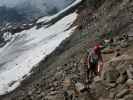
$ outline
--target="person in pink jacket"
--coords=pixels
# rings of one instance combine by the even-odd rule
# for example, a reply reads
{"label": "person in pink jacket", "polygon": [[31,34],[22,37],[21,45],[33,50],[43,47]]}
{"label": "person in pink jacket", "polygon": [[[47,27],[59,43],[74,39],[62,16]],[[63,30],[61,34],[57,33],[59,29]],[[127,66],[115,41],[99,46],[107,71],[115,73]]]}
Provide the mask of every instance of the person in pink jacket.
{"label": "person in pink jacket", "polygon": [[98,74],[99,76],[102,70],[103,64],[103,60],[101,52],[101,45],[98,44],[94,46],[94,49],[93,47],[88,56],[88,60],[89,68],[94,74],[95,75],[97,76]]}

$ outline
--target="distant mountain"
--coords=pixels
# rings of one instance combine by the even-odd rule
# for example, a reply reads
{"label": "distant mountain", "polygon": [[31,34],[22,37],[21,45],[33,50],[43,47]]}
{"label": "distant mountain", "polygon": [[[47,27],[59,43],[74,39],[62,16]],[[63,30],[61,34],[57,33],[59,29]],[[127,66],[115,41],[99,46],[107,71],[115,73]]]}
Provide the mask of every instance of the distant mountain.
{"label": "distant mountain", "polygon": [[1,7],[0,8],[0,24],[3,24],[8,22],[12,23],[16,23],[20,22],[24,23],[25,22],[29,22],[28,17],[27,19],[26,14],[22,13],[18,13],[20,12],[18,11],[14,8],[10,8],[3,6]]}
{"label": "distant mountain", "polygon": [[0,9],[0,24],[6,24],[7,22],[12,23],[28,23],[32,21],[34,19],[40,17],[54,14],[58,12],[63,9],[74,1],[75,0],[27,0],[23,2],[12,7],[7,6],[7,5],[5,6],[1,6]]}

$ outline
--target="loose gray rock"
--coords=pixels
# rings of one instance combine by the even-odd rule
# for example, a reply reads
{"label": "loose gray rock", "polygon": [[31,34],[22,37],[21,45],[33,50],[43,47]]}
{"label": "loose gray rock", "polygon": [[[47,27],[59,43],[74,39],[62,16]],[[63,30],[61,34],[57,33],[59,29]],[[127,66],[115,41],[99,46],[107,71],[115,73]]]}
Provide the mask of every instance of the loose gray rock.
{"label": "loose gray rock", "polygon": [[130,69],[127,69],[127,74],[129,79],[133,79],[133,72],[132,68],[128,68]]}
{"label": "loose gray rock", "polygon": [[111,83],[115,83],[117,80],[120,74],[117,70],[113,69],[110,70],[105,72],[103,78],[106,82]]}
{"label": "loose gray rock", "polygon": [[123,49],[124,48],[128,47],[128,42],[124,40],[123,39],[120,43],[120,45]]}
{"label": "loose gray rock", "polygon": [[112,91],[109,95],[110,98],[115,98],[115,93],[113,92]]}
{"label": "loose gray rock", "polygon": [[80,91],[81,91],[85,89],[85,85],[79,82],[78,81],[75,85],[77,90]]}
{"label": "loose gray rock", "polygon": [[124,98],[124,100],[133,100],[133,94],[128,94],[130,95],[126,95]]}
{"label": "loose gray rock", "polygon": [[51,96],[47,96],[46,99],[47,100],[65,100],[65,97],[61,95],[57,95],[53,96],[49,95]]}
{"label": "loose gray rock", "polygon": [[126,85],[130,86],[133,85],[133,79],[128,79],[126,83]]}
{"label": "loose gray rock", "polygon": [[127,76],[125,75],[121,75],[117,80],[118,85],[119,84],[121,84],[125,83],[125,82],[127,78]]}
{"label": "loose gray rock", "polygon": [[97,82],[101,81],[101,78],[98,76],[94,78],[94,81]]}
{"label": "loose gray rock", "polygon": [[127,94],[128,94],[129,90],[128,92],[128,89],[123,89],[123,90],[119,92],[116,96],[117,98],[121,98]]}

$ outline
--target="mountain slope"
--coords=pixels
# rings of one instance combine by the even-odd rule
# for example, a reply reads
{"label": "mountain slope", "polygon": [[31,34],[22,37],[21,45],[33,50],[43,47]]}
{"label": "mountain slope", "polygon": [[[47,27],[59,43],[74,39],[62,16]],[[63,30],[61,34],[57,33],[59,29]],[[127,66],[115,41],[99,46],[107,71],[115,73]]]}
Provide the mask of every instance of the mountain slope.
{"label": "mountain slope", "polygon": [[[26,30],[24,30],[21,32],[14,34],[11,39],[4,47],[0,48],[0,54],[1,52],[0,58],[0,62],[1,67],[0,69],[1,73],[0,74],[0,81],[1,79],[0,86],[0,95],[10,92],[20,85],[20,83],[25,77],[30,75],[33,67],[38,65],[38,63],[48,55],[53,52],[64,39],[70,36],[76,27],[74,27],[70,28],[70,27],[73,23],[77,17],[77,13],[73,13],[66,16],[55,22],[56,23],[52,25],[47,27],[44,25],[40,28],[38,29],[36,24],[33,28]],[[75,1],[76,3],[69,5],[70,7],[68,8],[71,8],[77,5],[77,1],[78,1],[79,4],[81,1],[82,0],[79,0]],[[60,16],[60,12],[56,14],[58,18],[59,15]],[[67,10],[62,10],[65,12],[68,10],[66,9]]]}
{"label": "mountain slope", "polygon": [[[80,92],[75,91],[75,88],[71,82],[75,84],[78,83],[82,83],[86,84],[86,70],[84,67],[84,58],[86,54],[86,49],[95,45],[97,41],[101,42],[111,37],[111,38],[115,39],[119,38],[121,39],[123,33],[132,35],[132,25],[133,27],[132,19],[133,15],[132,11],[132,7],[133,1],[131,0],[93,0],[94,1],[92,4],[92,0],[83,0],[85,1],[79,6],[78,10],[76,10],[79,14],[77,19],[73,24],[78,26],[75,31],[71,36],[71,37],[62,42],[60,46],[50,55],[38,65],[38,67],[33,69],[33,74],[24,81],[22,82],[21,87],[18,88],[13,92],[8,95],[3,96],[2,100],[30,100],[28,99],[35,100],[39,100],[43,99],[50,100],[66,100],[64,99],[72,100],[71,97],[74,97],[74,99],[83,100],[121,100],[119,99],[133,100],[132,89],[131,92],[125,82],[129,79],[124,80],[124,83],[116,83],[116,81],[119,76],[119,72],[123,72],[118,68],[122,68],[124,71],[128,69],[127,66],[131,64],[132,66],[133,58],[132,60],[133,50],[133,44],[132,46],[133,41],[128,42],[129,47],[125,48],[121,48],[119,43],[120,41],[116,41],[117,46],[120,48],[121,52],[120,54],[121,56],[117,58],[114,53],[107,55],[103,55],[106,64],[114,59],[118,61],[113,62],[114,65],[113,74],[106,73],[110,76],[115,75],[115,83],[113,79],[113,84],[107,83],[103,80],[98,80],[100,79],[96,77],[91,85],[89,83],[90,89]],[[105,68],[113,68],[111,65],[107,66],[105,64]],[[112,36],[108,36],[108,33],[112,33]],[[70,87],[66,89],[65,85]],[[113,49],[117,49],[115,46]],[[67,82],[64,85],[63,82]],[[70,94],[66,94],[67,91]],[[125,72],[124,75],[125,77]]]}

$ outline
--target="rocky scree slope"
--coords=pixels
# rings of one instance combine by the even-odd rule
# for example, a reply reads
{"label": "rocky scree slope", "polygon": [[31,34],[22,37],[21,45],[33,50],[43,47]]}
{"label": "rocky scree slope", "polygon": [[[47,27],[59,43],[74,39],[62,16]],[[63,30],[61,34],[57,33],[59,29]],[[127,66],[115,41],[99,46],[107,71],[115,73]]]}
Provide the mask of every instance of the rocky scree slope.
{"label": "rocky scree slope", "polygon": [[[73,23],[79,26],[75,31],[72,36],[64,41],[56,50],[56,51],[49,56],[44,61],[40,63],[39,67],[33,69],[35,73],[24,81],[21,86],[13,92],[0,98],[3,100],[75,100],[73,99],[82,100],[133,100],[132,81],[132,69],[133,61],[132,54],[133,56],[133,51],[132,38],[130,41],[126,40],[128,46],[120,46],[121,40],[116,37],[121,38],[122,34],[132,35],[133,19],[133,0],[94,0],[93,2],[90,0],[84,0],[84,2],[79,6],[78,10],[76,10],[79,14],[78,19]],[[109,54],[103,54],[105,62],[103,73],[101,78],[96,77],[89,86],[90,89],[81,92],[74,88],[76,84],[81,84],[77,86],[84,88],[86,81],[86,70],[83,63],[86,52],[86,48],[92,47],[95,43],[97,36],[101,38],[97,41],[103,41],[109,37],[106,34],[110,32],[112,33],[112,38],[116,40],[114,44],[116,46],[112,46],[113,50],[119,48],[121,52],[119,57],[115,57],[115,53]],[[80,88],[77,89],[80,90]]]}

